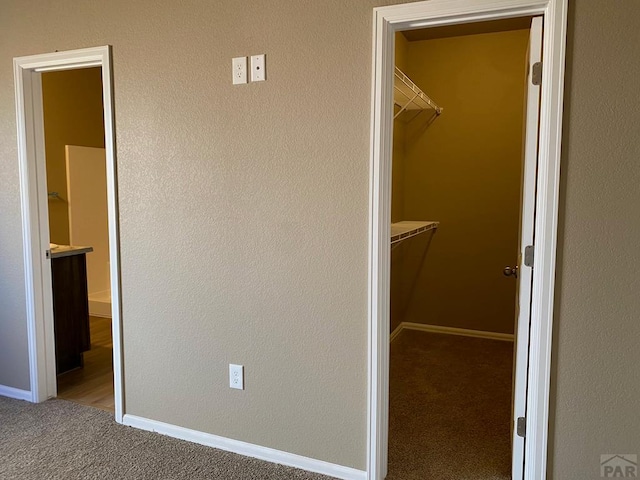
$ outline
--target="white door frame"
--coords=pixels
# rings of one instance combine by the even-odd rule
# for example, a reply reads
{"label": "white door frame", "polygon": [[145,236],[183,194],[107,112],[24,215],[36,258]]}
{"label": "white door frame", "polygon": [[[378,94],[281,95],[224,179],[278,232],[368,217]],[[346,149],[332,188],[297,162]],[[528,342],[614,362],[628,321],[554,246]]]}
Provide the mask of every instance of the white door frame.
{"label": "white door frame", "polygon": [[389,385],[390,212],[391,208],[391,160],[392,156],[394,37],[395,31],[525,16],[544,16],[542,93],[541,98],[535,230],[535,267],[533,271],[525,451],[524,480],[540,480],[546,478],[551,357],[558,208],[566,33],[567,0],[433,0],[373,9],[373,61],[370,183],[369,252],[369,270],[368,407],[367,476],[369,480],[383,480],[387,472]]}
{"label": "white door frame", "polygon": [[14,70],[22,219],[30,377],[31,402],[41,402],[56,396],[55,343],[53,324],[53,303],[51,285],[51,261],[45,257],[49,248],[48,203],[44,141],[44,130],[41,73],[46,71],[67,70],[101,66],[106,158],[112,314],[115,419],[121,424],[124,411],[123,392],[120,266],[113,100],[111,46],[98,47],[14,58]]}

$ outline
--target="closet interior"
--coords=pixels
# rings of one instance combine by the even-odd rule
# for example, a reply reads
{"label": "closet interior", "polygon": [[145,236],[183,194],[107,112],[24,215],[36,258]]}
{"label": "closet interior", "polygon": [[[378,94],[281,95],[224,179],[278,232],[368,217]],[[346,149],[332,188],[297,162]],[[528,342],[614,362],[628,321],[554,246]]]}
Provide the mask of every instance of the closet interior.
{"label": "closet interior", "polygon": [[[394,120],[400,119],[403,114],[412,115],[402,121],[409,121],[414,119],[424,112],[428,112],[429,116],[426,122],[430,123],[438,116],[442,113],[443,109],[440,107],[426,94],[397,66],[395,66],[394,75]],[[438,227],[439,222],[435,221],[409,221],[404,220],[391,223],[391,240],[392,250],[400,245],[401,242],[405,240],[425,232],[435,231]]]}
{"label": "closet interior", "polygon": [[390,363],[389,479],[436,478],[511,479],[511,414],[516,281],[503,275],[504,266],[517,263],[528,45],[530,18],[396,32],[395,49],[391,224]]}

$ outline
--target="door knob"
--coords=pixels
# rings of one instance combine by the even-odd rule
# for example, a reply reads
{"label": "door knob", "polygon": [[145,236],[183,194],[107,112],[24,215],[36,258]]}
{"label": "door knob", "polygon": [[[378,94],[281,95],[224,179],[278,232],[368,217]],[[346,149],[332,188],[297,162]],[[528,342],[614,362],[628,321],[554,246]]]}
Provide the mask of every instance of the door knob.
{"label": "door knob", "polygon": [[518,276],[518,266],[510,267],[511,266],[506,266],[503,271],[503,274],[506,276],[514,276],[516,279]]}

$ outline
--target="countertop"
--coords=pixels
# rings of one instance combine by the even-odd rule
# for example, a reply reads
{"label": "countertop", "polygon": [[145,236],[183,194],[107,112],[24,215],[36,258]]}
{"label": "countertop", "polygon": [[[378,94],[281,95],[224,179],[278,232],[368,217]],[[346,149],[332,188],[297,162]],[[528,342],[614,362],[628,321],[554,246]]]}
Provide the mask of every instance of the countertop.
{"label": "countertop", "polygon": [[85,246],[81,246],[59,245],[51,244],[51,258],[57,258],[69,256],[89,253],[93,251],[93,247]]}

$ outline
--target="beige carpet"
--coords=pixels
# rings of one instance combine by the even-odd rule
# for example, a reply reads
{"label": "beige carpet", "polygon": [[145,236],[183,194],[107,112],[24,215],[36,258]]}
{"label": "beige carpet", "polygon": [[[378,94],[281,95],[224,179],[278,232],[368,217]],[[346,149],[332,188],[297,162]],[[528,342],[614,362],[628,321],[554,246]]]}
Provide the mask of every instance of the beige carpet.
{"label": "beige carpet", "polygon": [[[391,358],[389,480],[506,480],[510,478],[510,431],[512,343],[409,331],[405,331],[392,343]],[[111,413],[61,400],[53,400],[37,405],[0,397],[0,479],[272,479],[298,479],[321,480],[328,477],[260,461],[116,424]]]}
{"label": "beige carpet", "polygon": [[91,479],[102,480],[159,479],[232,479],[236,480],[267,479],[327,480],[327,477],[284,466],[269,463],[116,424],[108,412],[62,400],[52,400],[36,405],[21,401],[0,397],[0,480],[26,479],[58,479],[62,480]]}
{"label": "beige carpet", "polygon": [[405,330],[391,345],[390,400],[389,480],[510,480],[511,465],[510,434],[512,364],[513,343],[506,342]]}

